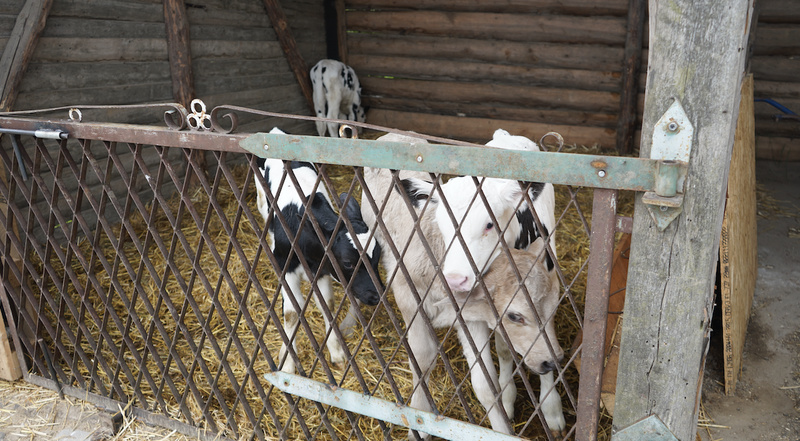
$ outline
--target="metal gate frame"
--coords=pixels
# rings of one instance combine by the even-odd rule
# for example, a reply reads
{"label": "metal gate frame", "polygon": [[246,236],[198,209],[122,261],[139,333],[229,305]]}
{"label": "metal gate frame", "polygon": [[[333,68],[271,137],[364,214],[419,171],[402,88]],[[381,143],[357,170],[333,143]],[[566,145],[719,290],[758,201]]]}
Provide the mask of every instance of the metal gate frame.
{"label": "metal gate frame", "polygon": [[[673,187],[678,176],[661,172],[661,160],[544,152],[527,152],[486,149],[473,145],[415,144],[395,143],[342,138],[338,139],[287,135],[225,133],[217,117],[222,110],[244,110],[223,105],[212,111],[210,127],[199,121],[192,131],[181,130],[186,115],[179,105],[174,105],[181,115],[166,127],[107,124],[0,116],[0,133],[21,134],[62,139],[95,140],[110,143],[122,143],[198,149],[234,153],[251,153],[257,156],[322,163],[492,177],[595,188],[594,196],[591,247],[583,328],[582,365],[577,405],[578,412],[574,438],[583,441],[596,437],[600,398],[600,380],[603,368],[603,351],[615,231],[631,232],[632,219],[618,217],[616,213],[617,190],[653,192],[660,188]],[[110,410],[117,410],[120,402],[42,377],[25,372],[26,381],[89,400]],[[149,411],[134,409],[132,413],[148,422],[191,433],[198,430],[192,426]],[[10,259],[12,247],[22,251],[8,228],[0,256],[6,261]],[[12,336],[18,349],[22,347],[16,324],[11,322]],[[6,289],[1,289],[4,308],[11,311]],[[3,152],[3,160],[18,172],[13,159]],[[9,265],[3,264],[4,285],[8,283]],[[0,214],[0,220],[9,227],[12,217]],[[20,362],[25,366],[22,351],[18,351]],[[277,114],[252,111],[269,117]],[[8,188],[3,187],[2,196],[7,197]],[[212,438],[205,434],[193,433],[204,438]],[[8,179],[20,179],[15,175]]]}

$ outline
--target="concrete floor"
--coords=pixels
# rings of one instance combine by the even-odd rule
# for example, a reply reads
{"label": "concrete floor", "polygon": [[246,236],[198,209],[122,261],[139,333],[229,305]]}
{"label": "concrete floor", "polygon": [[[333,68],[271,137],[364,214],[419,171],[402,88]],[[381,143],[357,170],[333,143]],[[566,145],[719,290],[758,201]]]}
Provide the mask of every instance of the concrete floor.
{"label": "concrete floor", "polygon": [[734,395],[726,397],[722,385],[723,377],[721,347],[713,344],[709,352],[703,391],[703,404],[706,413],[716,427],[700,427],[698,431],[703,440],[748,441],[775,440],[800,441],[800,163],[765,161],[756,161],[757,180],[769,196],[779,201],[783,213],[758,218],[758,275],[753,307],[743,358],[743,370]]}

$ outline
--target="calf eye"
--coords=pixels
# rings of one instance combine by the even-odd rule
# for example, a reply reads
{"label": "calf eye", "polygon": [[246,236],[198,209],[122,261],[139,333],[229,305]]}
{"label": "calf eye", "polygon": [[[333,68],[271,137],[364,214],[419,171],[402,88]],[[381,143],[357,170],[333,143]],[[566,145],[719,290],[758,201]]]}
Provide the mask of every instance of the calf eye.
{"label": "calf eye", "polygon": [[523,324],[525,323],[525,319],[522,315],[517,313],[512,312],[507,314],[508,319],[512,322],[515,323],[519,324]]}
{"label": "calf eye", "polygon": [[493,228],[493,224],[494,223],[490,222],[486,224],[485,230],[488,231],[492,229]]}

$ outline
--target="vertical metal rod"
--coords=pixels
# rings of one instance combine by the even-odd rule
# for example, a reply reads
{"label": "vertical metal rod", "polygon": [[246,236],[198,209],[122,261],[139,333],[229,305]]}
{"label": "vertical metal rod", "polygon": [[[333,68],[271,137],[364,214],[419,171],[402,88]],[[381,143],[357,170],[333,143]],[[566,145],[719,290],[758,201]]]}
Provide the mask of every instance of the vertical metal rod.
{"label": "vertical metal rod", "polygon": [[592,226],[589,267],[588,269],[581,357],[581,372],[577,406],[576,441],[593,441],[597,439],[601,389],[601,384],[605,354],[605,341],[616,221],[617,201],[617,190],[595,189],[592,213]]}
{"label": "vertical metal rod", "polygon": [[18,162],[19,166],[20,173],[23,180],[27,181],[28,177],[27,178],[27,173],[21,155],[20,138],[19,134],[10,136],[14,152]]}
{"label": "vertical metal rod", "polygon": [[45,344],[43,339],[39,339],[38,341],[47,365],[51,376],[56,385],[56,389],[59,395],[62,400],[64,399],[64,394],[62,390],[62,386],[59,380],[48,349]]}

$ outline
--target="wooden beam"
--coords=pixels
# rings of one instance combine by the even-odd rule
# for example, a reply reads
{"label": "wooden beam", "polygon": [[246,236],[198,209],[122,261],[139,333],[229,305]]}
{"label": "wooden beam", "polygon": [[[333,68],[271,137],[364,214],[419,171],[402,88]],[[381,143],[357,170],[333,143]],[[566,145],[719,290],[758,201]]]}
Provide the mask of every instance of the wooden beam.
{"label": "wooden beam", "polygon": [[637,119],[639,83],[639,71],[641,64],[643,36],[646,5],[645,0],[630,0],[625,48],[624,66],[622,73],[622,84],[620,96],[620,114],[617,127],[617,150],[623,154],[629,154],[633,150],[635,126]]}
{"label": "wooden beam", "polygon": [[289,26],[286,16],[280,4],[279,0],[263,0],[268,15],[289,64],[294,74],[304,96],[308,104],[311,114],[314,115],[313,93],[309,75],[308,67],[299,51],[294,37]]}
{"label": "wooden beam", "polygon": [[349,52],[347,42],[347,24],[345,6],[344,0],[335,0],[335,4],[337,20],[337,41],[339,48],[339,58],[341,62],[348,64]]}
{"label": "wooden beam", "polygon": [[52,5],[52,0],[28,0],[23,7],[17,17],[15,25],[0,58],[0,111],[8,111],[12,109],[18,92],[17,88],[23,77],[38,42],[40,36],[45,28],[46,20]]}
{"label": "wooden beam", "polygon": [[187,108],[195,95],[192,68],[190,41],[189,24],[185,6],[183,0],[163,0],[170,69],[172,80],[173,99]]}
{"label": "wooden beam", "polygon": [[659,231],[638,194],[636,201],[630,263],[613,429],[615,434],[649,415],[656,415],[680,441],[695,440],[705,355],[708,349],[714,286],[727,178],[734,138],[753,2],[749,0],[650,0],[650,52],[640,157],[650,157],[654,125],[676,98],[680,101],[695,129],[681,214],[663,231]]}

